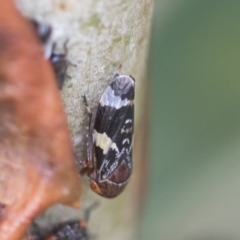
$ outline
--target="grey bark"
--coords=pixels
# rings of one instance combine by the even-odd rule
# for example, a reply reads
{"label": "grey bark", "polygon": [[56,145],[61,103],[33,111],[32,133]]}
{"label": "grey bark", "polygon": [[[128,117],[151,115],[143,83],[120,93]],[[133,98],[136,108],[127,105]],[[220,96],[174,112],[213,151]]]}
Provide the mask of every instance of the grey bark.
{"label": "grey bark", "polygon": [[[78,67],[69,67],[68,75],[72,77],[66,80],[62,91],[62,95],[74,144],[81,157],[85,156],[85,129],[87,118],[85,108],[80,96],[85,93],[94,112],[97,106],[100,97],[106,87],[111,81],[115,73],[134,76],[136,80],[136,92],[135,133],[138,131],[143,114],[141,104],[144,100],[147,79],[146,74],[146,67],[150,27],[153,5],[153,0],[70,0],[66,1],[56,0],[16,0],[16,4],[25,16],[33,17],[42,22],[50,23],[53,27],[52,41],[58,42],[59,51],[61,51],[63,42],[68,38],[68,59]],[[108,200],[98,196],[89,189],[87,177],[85,181],[85,188],[81,202],[82,209],[78,210],[59,205],[52,208],[39,217],[37,222],[43,227],[48,227],[56,222],[72,219],[83,218],[84,209],[98,201],[101,205],[90,214],[89,231],[99,239],[130,240],[134,238],[139,219],[139,206],[141,199],[136,199],[142,193],[135,189],[140,189],[142,176],[137,172],[140,167],[141,160],[134,159],[134,171],[131,182],[124,192],[115,199]],[[138,134],[139,138],[134,142],[141,141],[142,135]]]}

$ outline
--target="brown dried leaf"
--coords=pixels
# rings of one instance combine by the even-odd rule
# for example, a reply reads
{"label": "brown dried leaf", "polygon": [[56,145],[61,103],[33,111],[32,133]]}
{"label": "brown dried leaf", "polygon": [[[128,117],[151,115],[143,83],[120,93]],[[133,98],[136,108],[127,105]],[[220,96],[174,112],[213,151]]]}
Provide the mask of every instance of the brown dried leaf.
{"label": "brown dried leaf", "polygon": [[20,239],[24,234],[30,222],[42,211],[56,202],[77,206],[81,191],[80,182],[73,158],[70,139],[65,115],[54,77],[48,62],[43,57],[41,46],[35,38],[27,22],[16,9],[12,1],[1,1],[0,16],[0,206],[0,232],[1,240],[13,240]]}

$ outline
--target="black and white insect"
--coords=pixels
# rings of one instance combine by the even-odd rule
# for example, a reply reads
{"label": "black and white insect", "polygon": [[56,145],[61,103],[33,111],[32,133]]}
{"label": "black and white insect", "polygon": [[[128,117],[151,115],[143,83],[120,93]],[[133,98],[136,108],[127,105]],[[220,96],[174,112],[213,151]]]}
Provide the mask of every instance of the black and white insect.
{"label": "black and white insect", "polygon": [[34,232],[28,233],[27,239],[30,240],[89,240],[89,235],[87,229],[87,223],[83,220],[71,220],[73,221],[64,222],[59,224],[48,233],[41,233],[41,230],[37,227],[36,226]]}
{"label": "black and white insect", "polygon": [[66,77],[71,77],[67,75],[67,70],[70,65],[75,66],[74,64],[70,62],[67,58],[68,53],[67,44],[68,41],[65,41],[63,47],[63,53],[57,53],[55,52],[56,46],[56,42],[49,46],[48,44],[47,44],[49,40],[52,33],[52,27],[48,24],[44,23],[40,23],[40,22],[34,19],[29,19],[29,20],[39,39],[44,45],[48,45],[45,50],[45,56],[51,63],[54,71],[58,86],[58,87],[61,91]]}
{"label": "black and white insect", "polygon": [[68,53],[67,44],[68,41],[65,41],[64,44],[64,52],[62,53],[55,53],[54,51],[56,47],[56,43],[53,44],[53,46],[51,54],[49,59],[52,64],[55,75],[57,80],[58,86],[58,87],[61,91],[66,77],[70,78],[69,74],[68,76],[67,74],[67,70],[70,65],[76,67],[76,65],[75,65],[68,60],[67,57]]}
{"label": "black and white insect", "polygon": [[29,19],[29,21],[33,27],[33,28],[37,34],[40,40],[43,44],[47,43],[47,42],[50,38],[52,32],[52,28],[49,24],[43,23],[41,23],[34,19]]}
{"label": "black and white insect", "polygon": [[76,155],[76,157],[83,166],[83,168],[80,173],[87,173],[90,179],[90,185],[93,191],[107,198],[112,198],[118,196],[123,190],[129,181],[132,173],[132,143],[134,120],[134,103],[135,81],[133,77],[116,74],[112,82],[106,89],[101,97],[98,107],[93,128],[91,126],[92,118],[92,114],[87,101],[86,96],[83,96],[84,101],[87,108],[89,117],[88,132],[88,156],[86,160],[82,162]]}
{"label": "black and white insect", "polygon": [[94,209],[99,206],[99,202],[95,202],[95,203],[89,206],[84,212],[84,219],[66,221],[58,224],[49,231],[45,232],[44,231],[42,232],[40,227],[34,222],[28,232],[27,239],[30,240],[89,240],[91,237],[87,227],[87,223],[89,222],[90,215],[93,210]]}
{"label": "black and white insect", "polygon": [[64,223],[61,224],[54,229],[52,231],[50,235],[45,238],[45,240],[85,240],[89,240],[89,236],[88,235],[86,226],[87,226],[86,222],[82,220],[78,220],[76,221],[71,221]]}

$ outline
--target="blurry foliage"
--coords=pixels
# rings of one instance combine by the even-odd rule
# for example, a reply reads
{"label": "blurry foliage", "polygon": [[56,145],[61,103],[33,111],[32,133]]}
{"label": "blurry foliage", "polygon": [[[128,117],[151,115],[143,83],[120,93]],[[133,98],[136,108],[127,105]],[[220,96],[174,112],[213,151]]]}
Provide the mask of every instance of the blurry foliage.
{"label": "blurry foliage", "polygon": [[141,239],[162,239],[166,240],[181,239],[187,240],[234,239],[240,239],[240,213],[239,209],[240,195],[240,175],[240,66],[240,1],[212,0],[194,1],[189,0],[185,1],[155,1],[155,13],[152,31],[151,54],[150,62],[152,79],[151,106],[151,140],[150,145],[151,151],[150,176],[147,207],[141,230]]}

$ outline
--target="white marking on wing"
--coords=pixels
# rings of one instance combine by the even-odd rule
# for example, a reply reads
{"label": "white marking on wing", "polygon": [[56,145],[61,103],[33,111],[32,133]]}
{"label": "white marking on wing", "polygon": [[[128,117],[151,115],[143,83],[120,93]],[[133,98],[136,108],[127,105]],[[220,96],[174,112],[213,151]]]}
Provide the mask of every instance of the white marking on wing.
{"label": "white marking on wing", "polygon": [[106,106],[113,107],[117,109],[120,109],[121,107],[133,104],[133,101],[130,101],[126,98],[122,100],[121,97],[115,95],[113,89],[109,86],[108,86],[101,98],[100,101],[101,106]]}
{"label": "white marking on wing", "polygon": [[109,138],[105,132],[103,134],[99,133],[95,130],[93,132],[93,139],[96,145],[96,146],[100,147],[103,151],[103,154],[107,154],[110,148],[116,151],[117,152],[119,152],[119,150],[116,144]]}
{"label": "white marking on wing", "polygon": [[100,173],[104,167],[107,167],[110,161],[111,160],[104,159],[103,163],[100,169]]}
{"label": "white marking on wing", "polygon": [[129,145],[130,141],[128,138],[125,138],[122,142],[123,145],[127,142]]}
{"label": "white marking on wing", "polygon": [[132,123],[132,119],[128,119],[124,122],[127,124],[128,123]]}

